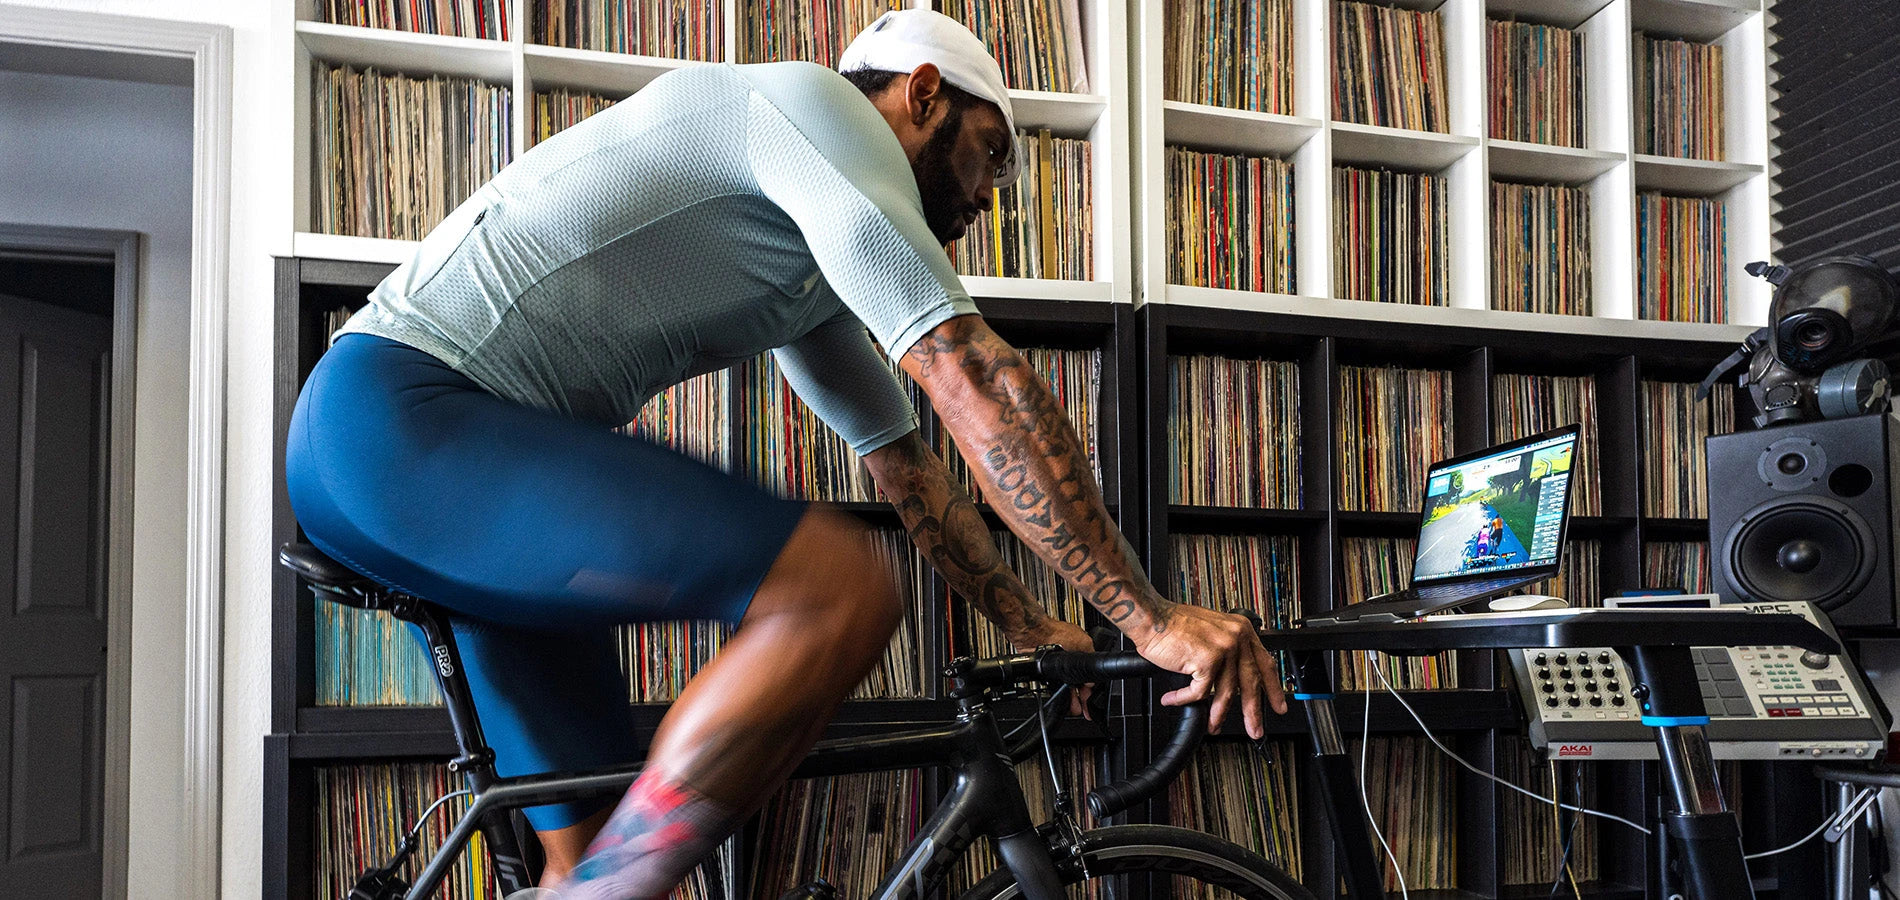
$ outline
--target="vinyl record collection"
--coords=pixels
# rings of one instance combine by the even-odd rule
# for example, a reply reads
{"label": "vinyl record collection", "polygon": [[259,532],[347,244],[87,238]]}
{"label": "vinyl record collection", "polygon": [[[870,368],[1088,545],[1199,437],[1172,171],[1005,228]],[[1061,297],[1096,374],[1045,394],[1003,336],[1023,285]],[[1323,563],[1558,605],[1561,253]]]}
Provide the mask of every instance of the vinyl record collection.
{"label": "vinyl record collection", "polygon": [[1164,91],[1167,100],[1287,115],[1293,114],[1293,73],[1294,41],[1292,0],[1260,0],[1235,4],[1229,0],[1167,0],[1165,8]]}
{"label": "vinyl record collection", "polygon": [[[466,787],[462,778],[438,763],[382,763],[314,767],[312,774],[312,830],[318,842],[310,871],[314,882],[312,898],[345,897],[362,871],[388,860],[425,810],[439,798]],[[455,900],[488,900],[498,895],[482,836],[477,833],[449,874],[437,896]],[[418,836],[418,856],[426,861],[438,850],[470,802],[466,796],[447,801],[424,824]]]}
{"label": "vinyl record collection", "polygon": [[981,212],[963,237],[950,246],[954,269],[963,275],[1080,280],[1093,279],[1093,255],[1092,154],[1088,140],[1057,138],[1045,130],[1018,133],[1025,157],[1023,170],[1016,184],[994,190],[992,208]]}
{"label": "vinyl record collection", "polygon": [[1169,503],[1200,506],[1301,509],[1300,392],[1298,364],[1287,361],[1234,359],[1210,356],[1183,356],[1169,358]]}
{"label": "vinyl record collection", "polygon": [[1643,586],[1648,589],[1668,589],[1679,588],[1689,593],[1706,593],[1712,591],[1710,568],[1710,549],[1708,541],[1682,541],[1678,542],[1646,542],[1643,547]]}
{"label": "vinyl record collection", "polygon": [[[1219,835],[1254,851],[1298,880],[1303,870],[1299,839],[1299,776],[1295,761],[1302,755],[1291,740],[1258,741],[1208,741],[1178,779],[1169,785],[1167,797],[1171,820],[1176,825]],[[1193,883],[1177,882],[1175,896],[1213,899],[1233,896]],[[1209,893],[1182,895],[1183,887],[1201,887]]]}
{"label": "vinyl record collection", "polygon": [[324,21],[336,24],[480,39],[509,40],[509,9],[506,0],[323,0]]}
{"label": "vinyl record collection", "polygon": [[1512,593],[1538,594],[1566,599],[1571,607],[1601,607],[1603,595],[1601,584],[1601,541],[1572,537],[1566,542],[1560,562],[1560,572],[1554,577],[1531,585],[1525,590]]}
{"label": "vinyl record collection", "polygon": [[1081,36],[1081,21],[1077,0],[936,0],[935,9],[970,28],[989,48],[1001,68],[1006,86],[1012,89],[1082,93],[1088,93],[1088,77]]}
{"label": "vinyl record collection", "polygon": [[[1103,481],[1100,457],[1101,359],[1099,349],[1017,348],[1026,361],[1042,377],[1063,409],[1085,450],[1098,485]],[[984,494],[946,428],[940,425],[937,429],[937,450],[956,480],[975,502],[985,502]]]}
{"label": "vinyl record collection", "polygon": [[924,818],[922,773],[913,769],[789,781],[762,811],[748,897],[777,898],[799,885],[821,877],[836,886],[839,897],[870,897],[887,870],[915,836]]}
{"label": "vinyl record collection", "polygon": [[[1226,611],[1238,606],[1255,612],[1270,629],[1288,629],[1302,615],[1299,598],[1300,574],[1297,539],[1287,535],[1176,534],[1171,536],[1172,590],[1166,593],[1171,599]],[[1289,671],[1288,660],[1280,653],[1279,663],[1282,673]]]}
{"label": "vinyl record collection", "polygon": [[1699,518],[1708,516],[1706,441],[1710,435],[1732,433],[1735,429],[1734,392],[1719,385],[1707,401],[1695,401],[1696,384],[1643,381],[1640,390],[1642,408],[1646,413],[1643,430],[1642,479],[1642,516],[1674,518]]}
{"label": "vinyl record collection", "polygon": [[414,240],[422,238],[452,210],[512,160],[510,132],[512,93],[510,87],[439,75],[424,79],[317,62],[313,74],[312,123],[312,228],[321,233]]}
{"label": "vinyl record collection", "polygon": [[[1086,799],[1088,792],[1098,786],[1097,747],[1086,745],[1056,745],[1051,748],[1064,790],[1072,795],[1072,813],[1080,826],[1086,829],[1096,824],[1089,813]],[[1003,866],[990,840],[980,837],[952,868],[945,879],[944,897],[962,897],[980,880]],[[1014,766],[1018,782],[1022,786],[1031,820],[1039,825],[1053,820],[1053,802],[1055,791],[1044,757],[1039,753]],[[1068,896],[1077,900],[1100,900],[1104,894],[1104,880],[1097,878],[1069,888]]]}
{"label": "vinyl record collection", "polygon": [[1728,274],[1728,235],[1726,206],[1718,199],[1673,196],[1651,191],[1637,192],[1638,269],[1637,318],[1662,321],[1719,322],[1726,321]]}
{"label": "vinyl record collection", "polygon": [[731,635],[732,628],[724,623],[713,621],[661,621],[617,626],[615,632],[621,670],[627,676],[630,702],[669,702],[677,698],[690,678],[710,661]]}
{"label": "vinyl record collection", "polygon": [[1451,457],[1452,425],[1451,372],[1440,370],[1341,366],[1337,415],[1337,490],[1340,509],[1358,511],[1415,512],[1422,509],[1425,471],[1433,461]]}
{"label": "vinyl record collection", "polygon": [[896,529],[879,529],[868,535],[872,552],[882,561],[905,601],[903,618],[879,662],[853,692],[851,699],[924,697],[935,682],[937,666],[931,656],[931,635],[935,603],[931,587],[932,570],[906,533]]}
{"label": "vinyl record collection", "polygon": [[[1349,756],[1357,769],[1363,745],[1366,755],[1365,771],[1381,775],[1366,779],[1368,803],[1404,875],[1404,882],[1409,891],[1448,889],[1458,885],[1458,790],[1456,765],[1420,735],[1374,736],[1370,742],[1349,741]],[[1391,866],[1386,867],[1386,891],[1396,893],[1399,883]]]}
{"label": "vinyl record collection", "polygon": [[[1500,791],[1503,869],[1500,883],[1507,885],[1547,885],[1562,882],[1580,885],[1600,880],[1600,818],[1560,809],[1512,791]],[[1539,756],[1524,737],[1513,735],[1503,739],[1496,774],[1505,781],[1576,806],[1599,808],[1596,769],[1592,764],[1555,765]]]}
{"label": "vinyl record collection", "polygon": [[1570,513],[1579,516],[1597,516],[1602,514],[1596,386],[1593,376],[1544,376],[1506,373],[1493,376],[1492,438],[1497,442],[1506,442],[1572,424],[1581,425],[1573,469]]}
{"label": "vinyl record collection", "polygon": [[1584,147],[1586,85],[1584,77],[1583,37],[1578,31],[1552,26],[1501,20],[1487,21],[1489,133],[1492,138],[1574,147]]}
{"label": "vinyl record collection", "polygon": [[442,704],[425,651],[406,623],[385,612],[362,610],[331,602],[314,603],[314,703],[319,706],[436,706]]}
{"label": "vinyl record collection", "polygon": [[[1346,537],[1340,541],[1341,579],[1335,603],[1344,605],[1363,601],[1371,597],[1397,590],[1409,584],[1416,545],[1413,538]],[[1382,654],[1375,656],[1385,672],[1386,680],[1394,690],[1449,689],[1459,687],[1455,654],[1447,652],[1428,657],[1404,657]],[[1365,690],[1381,691],[1385,685],[1369,668],[1365,654],[1341,652],[1339,656],[1337,686],[1340,691]]]}
{"label": "vinyl record collection", "polygon": [[1721,46],[1656,37],[1637,31],[1632,38],[1633,96],[1636,107],[1636,148],[1638,153],[1712,160],[1725,159],[1724,85],[1723,50]]}
{"label": "vinyl record collection", "polygon": [[907,6],[902,0],[740,0],[741,42],[741,62],[751,63],[799,60],[809,61],[835,68],[841,54],[850,41],[885,12]]}
{"label": "vinyl record collection", "polygon": [[661,391],[645,404],[634,421],[623,430],[722,470],[731,470],[729,402],[732,370],[719,370],[692,378]]}
{"label": "vinyl record collection", "polygon": [[[1090,607],[1073,588],[1011,533],[1003,530],[992,530],[991,536],[1005,564],[1017,574],[1029,592],[1047,614],[1078,625],[1086,623]],[[952,656],[994,657],[1015,652],[1001,629],[982,615],[972,604],[947,592],[944,600],[947,611],[946,621],[950,624],[950,652]]]}
{"label": "vinyl record collection", "polygon": [[1491,246],[1492,308],[1497,310],[1587,316],[1592,314],[1590,194],[1586,188],[1555,185],[1532,185],[1493,181],[1491,188],[1493,240]]}
{"label": "vinyl record collection", "polygon": [[1448,130],[1446,62],[1442,12],[1390,8],[1369,3],[1341,2],[1334,5],[1333,70],[1333,117],[1341,121],[1415,130],[1444,132]]}
{"label": "vinyl record collection", "polygon": [[1334,168],[1333,249],[1334,289],[1336,296],[1347,299],[1438,306],[1449,305],[1449,225],[1447,185],[1442,175],[1340,167]]}
{"label": "vinyl record collection", "polygon": [[731,368],[734,389],[733,409],[744,428],[739,436],[734,470],[782,497],[831,502],[876,502],[882,498],[869,472],[849,445],[818,418],[787,384],[770,353]]}
{"label": "vinyl record collection", "polygon": [[1294,245],[1294,184],[1291,163],[1270,157],[1205,153],[1171,146],[1167,148],[1169,283],[1216,288],[1288,294],[1296,292]]}
{"label": "vinyl record collection", "polygon": [[702,61],[717,61],[722,58],[724,29],[722,0],[530,0],[530,40],[540,44],[578,49]]}
{"label": "vinyl record collection", "polygon": [[533,96],[533,115],[530,126],[531,144],[537,144],[612,105],[616,101],[605,96],[583,91],[570,91],[564,87],[549,91],[536,91]]}

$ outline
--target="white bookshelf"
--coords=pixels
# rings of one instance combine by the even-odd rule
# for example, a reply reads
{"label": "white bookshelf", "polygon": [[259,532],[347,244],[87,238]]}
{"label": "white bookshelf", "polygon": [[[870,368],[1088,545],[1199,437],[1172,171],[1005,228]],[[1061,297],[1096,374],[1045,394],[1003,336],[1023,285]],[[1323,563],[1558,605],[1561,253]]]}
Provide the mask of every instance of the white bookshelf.
{"label": "white bookshelf", "polygon": [[[517,157],[530,147],[533,94],[559,88],[588,91],[619,99],[630,96],[660,75],[693,61],[547,46],[529,41],[528,0],[510,0],[509,41],[459,38],[324,23],[321,0],[297,0],[295,115],[298,129],[292,248],[297,256],[398,264],[412,253],[414,242],[314,233],[311,205],[311,75],[315,60],[422,76],[447,75],[509,85],[513,91],[512,147]],[[974,295],[984,297],[1131,302],[1133,294],[1130,139],[1132,112],[1124,53],[1128,45],[1123,5],[1117,0],[1079,0],[1089,92],[1084,94],[1011,90],[1011,100],[1019,129],[1048,128],[1054,135],[1091,141],[1095,279],[1087,282],[975,277],[964,279]],[[743,7],[741,0],[720,0],[725,30],[722,41],[723,60],[737,60]],[[908,6],[929,8],[932,0],[909,0]]]}
{"label": "white bookshelf", "polygon": [[[1136,1],[1129,6],[1138,190],[1133,222],[1141,262],[1135,300],[1387,320],[1540,331],[1737,340],[1765,320],[1771,290],[1742,271],[1744,263],[1769,257],[1765,30],[1761,3],[1736,0],[1404,0],[1389,5],[1444,13],[1449,131],[1436,133],[1351,123],[1334,119],[1331,100],[1332,0],[1294,0],[1294,108],[1284,115],[1209,107],[1165,98],[1166,3]],[[1172,145],[1207,151],[1277,156],[1294,162],[1297,296],[1206,289],[1169,284],[1165,147]],[[1336,164],[1444,174],[1450,200],[1451,310],[1333,299],[1332,169]],[[1590,194],[1593,319],[1490,310],[1490,186],[1493,180],[1584,186]],[[1715,198],[1725,205],[1728,225],[1729,324],[1706,325],[1636,321],[1637,256],[1636,193],[1642,189]],[[1581,149],[1489,138],[1485,29],[1490,18],[1506,18],[1578,29],[1584,38],[1585,142]],[[1634,31],[1719,44],[1724,49],[1727,159],[1717,162],[1637,154],[1632,72]]]}

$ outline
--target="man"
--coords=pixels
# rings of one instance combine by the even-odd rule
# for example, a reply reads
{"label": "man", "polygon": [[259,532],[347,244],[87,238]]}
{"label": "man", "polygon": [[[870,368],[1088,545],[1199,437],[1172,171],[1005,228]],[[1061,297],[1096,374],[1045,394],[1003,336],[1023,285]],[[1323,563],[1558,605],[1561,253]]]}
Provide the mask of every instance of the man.
{"label": "man", "polygon": [[300,396],[287,451],[292,503],[311,541],[357,570],[450,608],[477,705],[502,775],[624,762],[634,741],[610,626],[629,621],[717,617],[740,625],[724,649],[690,684],[659,727],[645,772],[615,809],[570,805],[529,810],[562,898],[660,897],[780,785],[850,690],[880,658],[900,615],[896,592],[848,516],[769,496],[729,476],[612,430],[666,385],[772,350],[797,393],[860,454],[922,551],[1019,647],[1089,645],[1077,626],[1048,617],[1001,560],[980,517],[917,433],[915,415],[870,340],[873,336],[926,391],[1005,522],[1157,663],[1194,679],[1163,702],[1213,697],[1215,722],[1237,704],[1252,735],[1262,734],[1263,698],[1284,712],[1275,666],[1244,619],[1167,601],[1153,588],[1106,511],[1076,436],[1043,381],[980,318],[943,253],[1021,168],[1010,106],[998,67],[974,34],[933,11],[888,13],[846,49],[845,76],[808,63],[683,68],[525,154],[448,217],[343,330]]}

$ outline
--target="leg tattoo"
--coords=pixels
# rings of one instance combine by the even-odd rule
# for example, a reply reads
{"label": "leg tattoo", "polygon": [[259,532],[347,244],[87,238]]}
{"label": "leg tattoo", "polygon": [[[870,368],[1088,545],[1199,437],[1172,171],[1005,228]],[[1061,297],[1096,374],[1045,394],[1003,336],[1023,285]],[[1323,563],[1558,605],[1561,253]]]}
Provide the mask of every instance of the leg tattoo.
{"label": "leg tattoo", "polygon": [[702,859],[711,854],[722,840],[743,822],[735,812],[684,784],[665,784],[653,775],[641,775],[578,863],[559,895],[565,900],[642,900],[665,897]]}

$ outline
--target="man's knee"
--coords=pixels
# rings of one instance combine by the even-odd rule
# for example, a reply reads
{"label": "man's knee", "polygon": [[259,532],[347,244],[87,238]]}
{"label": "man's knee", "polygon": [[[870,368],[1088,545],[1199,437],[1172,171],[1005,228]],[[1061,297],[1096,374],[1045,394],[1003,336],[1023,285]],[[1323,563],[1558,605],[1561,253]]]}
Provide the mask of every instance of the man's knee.
{"label": "man's knee", "polygon": [[768,584],[781,581],[796,614],[827,617],[859,636],[874,635],[887,640],[901,622],[904,603],[887,564],[873,548],[876,537],[854,517],[820,507],[812,507],[791,537],[768,577]]}

